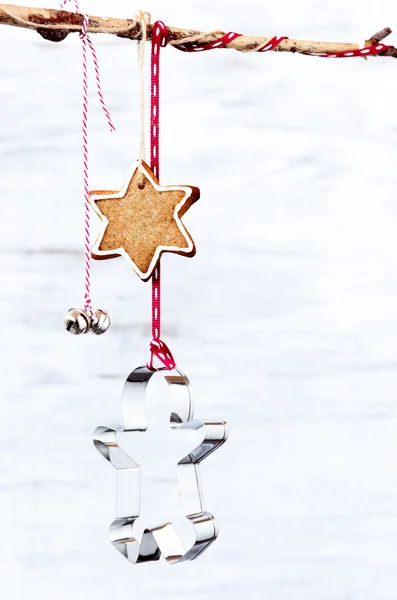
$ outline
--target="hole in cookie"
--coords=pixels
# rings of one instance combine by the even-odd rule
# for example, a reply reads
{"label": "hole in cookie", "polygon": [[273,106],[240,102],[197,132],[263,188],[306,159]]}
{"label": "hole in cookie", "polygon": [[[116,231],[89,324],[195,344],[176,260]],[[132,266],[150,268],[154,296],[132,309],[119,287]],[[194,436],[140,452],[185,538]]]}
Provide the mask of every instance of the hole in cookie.
{"label": "hole in cookie", "polygon": [[138,188],[142,190],[145,189],[145,183],[139,183],[138,186]]}

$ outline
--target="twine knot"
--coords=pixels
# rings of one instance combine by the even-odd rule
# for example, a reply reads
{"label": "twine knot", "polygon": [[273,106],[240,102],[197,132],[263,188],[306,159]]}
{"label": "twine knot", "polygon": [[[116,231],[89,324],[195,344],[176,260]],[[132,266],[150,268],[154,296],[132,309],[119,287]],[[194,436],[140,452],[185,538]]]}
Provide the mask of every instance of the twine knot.
{"label": "twine knot", "polygon": [[158,339],[153,339],[150,344],[150,350],[151,356],[147,366],[151,370],[157,370],[154,364],[154,360],[156,357],[167,370],[172,370],[176,367],[176,363],[170,350],[168,346],[162,340]]}

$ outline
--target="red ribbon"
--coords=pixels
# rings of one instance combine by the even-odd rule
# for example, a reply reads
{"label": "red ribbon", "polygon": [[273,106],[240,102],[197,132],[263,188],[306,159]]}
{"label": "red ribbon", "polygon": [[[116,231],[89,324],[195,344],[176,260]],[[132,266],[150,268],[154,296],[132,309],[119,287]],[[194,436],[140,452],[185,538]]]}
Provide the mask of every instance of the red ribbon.
{"label": "red ribbon", "polygon": [[[163,22],[158,21],[153,25],[152,36],[151,65],[151,94],[150,143],[151,149],[150,154],[152,170],[158,180],[160,173],[159,146],[160,72],[160,50],[168,44],[168,31]],[[163,366],[170,370],[176,368],[176,363],[168,346],[160,339],[161,329],[161,283],[160,260],[152,276],[152,340],[150,346],[150,358],[147,367],[155,371],[154,360],[156,357]],[[307,52],[303,54],[325,58],[338,58],[361,57],[381,54],[391,47],[380,43],[359,49],[327,53]],[[185,52],[201,52],[224,47],[243,34],[230,32],[217,39],[207,43],[201,43],[178,44],[173,47]],[[256,52],[266,52],[272,50],[289,37],[283,36],[275,36],[263,45],[257,48]]]}
{"label": "red ribbon", "polygon": [[268,42],[263,46],[258,48],[256,51],[260,52],[264,52],[272,50],[279,45],[283,41],[287,39],[290,39],[286,36],[275,36]]}
{"label": "red ribbon", "polygon": [[151,169],[159,181],[159,129],[160,87],[160,52],[161,48],[166,46],[168,41],[168,32],[163,22],[157,21],[153,26],[152,35],[151,58],[151,113],[150,124],[151,128],[150,133],[150,155]]}
{"label": "red ribbon", "polygon": [[336,52],[332,53],[313,53],[308,52],[303,54],[325,58],[340,58],[361,57],[379,55],[391,47],[387,45],[379,43],[377,44],[358,49],[343,51]]}
{"label": "red ribbon", "polygon": [[238,37],[239,37],[243,34],[233,33],[235,32],[229,32],[223,36],[211,42],[205,44],[195,43],[189,43],[189,45],[181,44],[174,45],[176,49],[186,52],[190,52],[205,51],[224,47]]}
{"label": "red ribbon", "polygon": [[[151,105],[150,128],[150,156],[151,168],[155,176],[159,181],[160,167],[159,147],[160,99],[160,52],[161,48],[166,46],[168,41],[168,32],[166,27],[163,22],[158,21],[153,25],[152,36],[151,59]],[[161,277],[160,260],[154,271],[152,278],[152,340],[150,346],[150,359],[147,365],[149,369],[155,370],[154,359],[157,358],[163,366],[170,370],[174,369],[176,364],[171,352],[167,345],[160,339],[161,329]]]}
{"label": "red ribbon", "polygon": [[156,370],[153,364],[154,358],[157,358],[168,370],[172,370],[177,366],[171,352],[167,345],[161,340],[155,340],[153,339],[150,345],[151,358],[147,366],[152,370]]}
{"label": "red ribbon", "polygon": [[[311,56],[315,56],[323,58],[339,58],[362,57],[381,54],[391,47],[380,43],[358,49],[326,53],[304,52],[303,54]],[[230,32],[209,43],[199,43],[177,44],[173,46],[179,50],[186,52],[194,52],[205,51],[225,47],[235,39],[243,34]],[[264,52],[272,50],[278,46],[283,41],[290,38],[286,36],[276,36],[254,51],[259,52]]]}

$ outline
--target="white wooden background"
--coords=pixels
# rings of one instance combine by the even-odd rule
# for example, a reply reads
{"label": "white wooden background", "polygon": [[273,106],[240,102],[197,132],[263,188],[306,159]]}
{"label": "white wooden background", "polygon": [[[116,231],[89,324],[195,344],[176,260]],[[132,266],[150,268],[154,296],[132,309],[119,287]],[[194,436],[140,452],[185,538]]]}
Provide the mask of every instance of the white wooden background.
{"label": "white wooden background", "polygon": [[[132,567],[109,544],[106,530],[114,515],[115,473],[95,451],[90,437],[95,425],[120,420],[120,392],[128,372],[147,359],[150,287],[139,282],[122,260],[94,264],[94,302],[109,309],[115,322],[106,337],[77,339],[64,333],[63,318],[68,308],[82,301],[82,222],[80,128],[81,83],[80,44],[76,35],[55,46],[29,31],[0,28],[0,305],[1,309],[0,378],[0,577],[4,599],[76,600],[117,598],[209,600],[246,598],[277,600],[394,600],[397,583],[397,316],[397,110],[397,62],[390,59],[325,60],[289,55],[241,55],[228,50],[189,56],[167,48],[162,59],[162,183],[188,183],[201,187],[202,199],[184,217],[199,247],[194,261],[170,256],[164,262],[164,336],[195,386],[198,416],[222,416],[230,422],[230,442],[204,466],[204,479],[208,508],[218,517],[221,533],[218,541],[200,561],[173,569],[166,564]],[[175,26],[358,42],[385,26],[397,27],[396,2],[281,0],[275,3],[231,0],[182,2],[153,0],[142,6],[120,0],[83,1],[88,13],[132,17],[138,7]],[[104,89],[118,132],[110,136],[92,86],[91,141],[91,186],[117,189],[127,177],[138,150],[138,95],[135,45],[123,39],[96,37]]]}

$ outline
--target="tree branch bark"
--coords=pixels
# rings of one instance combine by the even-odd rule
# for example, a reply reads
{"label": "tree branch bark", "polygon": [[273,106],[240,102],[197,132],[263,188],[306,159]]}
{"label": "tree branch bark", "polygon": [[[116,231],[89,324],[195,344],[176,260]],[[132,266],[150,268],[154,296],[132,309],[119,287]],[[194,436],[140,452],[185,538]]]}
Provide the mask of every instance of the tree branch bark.
{"label": "tree branch bark", "polygon": [[[36,30],[43,38],[55,42],[59,42],[65,39],[69,34],[82,31],[83,15],[62,10],[27,7],[4,4],[0,4],[0,24]],[[95,33],[112,34],[122,38],[137,40],[141,38],[140,24],[132,19],[124,19],[90,16],[88,32]],[[358,49],[360,45],[353,43],[328,42],[289,39],[283,41],[273,51],[299,53],[332,53]],[[226,32],[220,31],[214,31],[206,33],[191,29],[184,29],[173,27],[168,27],[170,45],[183,43],[186,47],[193,43],[207,43],[221,37]],[[267,43],[273,36],[264,37],[258,36],[239,36],[225,47],[244,52],[251,52]],[[391,29],[385,28],[367,41],[366,45],[378,43],[391,33]],[[381,54],[397,58],[397,48],[391,47]],[[151,40],[152,26],[148,25],[147,40]]]}

